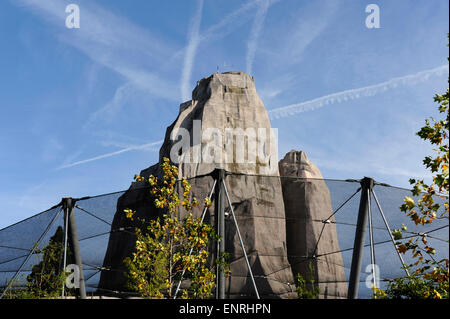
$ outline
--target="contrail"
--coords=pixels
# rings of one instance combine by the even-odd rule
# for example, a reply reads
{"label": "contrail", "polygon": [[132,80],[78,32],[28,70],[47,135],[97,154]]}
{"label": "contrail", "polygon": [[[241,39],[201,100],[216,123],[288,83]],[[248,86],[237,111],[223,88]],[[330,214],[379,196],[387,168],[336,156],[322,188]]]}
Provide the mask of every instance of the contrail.
{"label": "contrail", "polygon": [[268,111],[269,119],[277,119],[303,112],[314,110],[330,104],[339,103],[344,101],[358,99],[362,97],[367,97],[375,95],[397,87],[403,85],[411,85],[425,81],[431,76],[437,75],[438,76],[448,73],[449,65],[443,65],[435,68],[422,71],[417,73],[391,79],[387,81],[373,85],[360,88],[347,90],[335,93],[307,101],[273,109]]}
{"label": "contrail", "polygon": [[254,22],[251,29],[250,34],[249,40],[247,43],[247,47],[246,64],[247,74],[252,74],[252,68],[257,46],[258,39],[261,32],[268,9],[271,4],[270,0],[265,0],[260,3],[259,7],[255,15]]}
{"label": "contrail", "polygon": [[[255,0],[246,2],[240,7],[236,10],[222,18],[222,20],[210,27],[203,33],[200,36],[200,42],[207,41],[213,39],[217,39],[225,36],[232,32],[235,28],[245,23],[248,18],[243,15],[254,7],[260,4],[263,0]],[[271,4],[276,2],[280,0],[271,0],[270,4]]]}
{"label": "contrail", "polygon": [[159,141],[153,142],[141,145],[132,146],[113,152],[101,155],[91,158],[75,162],[68,164],[63,165],[55,169],[58,170],[73,167],[79,165],[90,162],[102,159],[113,156],[130,151],[135,150],[139,150],[147,148],[151,146],[153,146],[158,145],[163,143],[163,139]]}
{"label": "contrail", "polygon": [[203,0],[198,0],[198,6],[195,14],[191,20],[189,33],[188,38],[188,45],[186,51],[181,79],[181,93],[183,101],[186,101],[190,99],[190,95],[189,84],[195,57],[198,46],[200,42],[200,37],[199,33],[202,14],[203,4]]}
{"label": "contrail", "polygon": [[[360,88],[342,91],[321,97],[312,100],[273,109],[268,111],[269,118],[274,119],[281,118],[298,113],[315,110],[329,104],[340,103],[344,101],[356,99],[363,97],[373,96],[391,89],[396,88],[401,85],[411,85],[425,81],[431,76],[435,75],[440,76],[448,72],[449,66],[447,65],[443,65],[432,69],[422,71],[417,73],[391,79],[387,81],[377,84]],[[136,146],[132,146],[113,152],[88,159],[75,162],[58,167],[57,170],[67,168],[94,161],[113,156],[130,151],[143,149],[163,143],[163,140],[158,141]]]}

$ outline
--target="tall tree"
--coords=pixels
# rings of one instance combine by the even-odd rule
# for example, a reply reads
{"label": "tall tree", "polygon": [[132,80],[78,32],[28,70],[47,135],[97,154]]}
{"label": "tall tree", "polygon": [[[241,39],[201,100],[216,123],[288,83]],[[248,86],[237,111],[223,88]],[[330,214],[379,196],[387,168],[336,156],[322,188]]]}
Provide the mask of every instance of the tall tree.
{"label": "tall tree", "polygon": [[[410,179],[410,183],[413,187],[411,196],[405,197],[404,202],[400,208],[417,225],[425,225],[430,224],[438,218],[449,220],[449,146],[448,142],[449,134],[449,87],[444,94],[436,94],[433,99],[437,104],[441,119],[430,118],[425,120],[425,124],[416,134],[422,139],[429,142],[434,148],[434,155],[426,156],[423,161],[424,166],[432,173],[432,179],[430,185],[423,180]],[[409,277],[399,278],[390,283],[386,292],[378,291],[378,295],[394,298],[449,298],[449,258],[435,260],[436,251],[429,243],[425,233],[404,241],[402,232],[407,230],[404,225],[403,228],[394,230],[393,235],[398,242],[397,248],[400,253],[405,254],[410,253],[415,261],[408,266],[412,272]],[[441,205],[435,200],[439,197],[445,202]]]}
{"label": "tall tree", "polygon": [[[60,296],[64,281],[65,281],[66,275],[63,269],[64,240],[64,233],[63,228],[59,226],[52,237],[50,238],[49,243],[41,250],[36,251],[42,254],[42,258],[40,262],[32,267],[32,271],[27,277],[27,286],[30,298],[51,298]],[[70,248],[67,252],[67,259],[71,258]]]}

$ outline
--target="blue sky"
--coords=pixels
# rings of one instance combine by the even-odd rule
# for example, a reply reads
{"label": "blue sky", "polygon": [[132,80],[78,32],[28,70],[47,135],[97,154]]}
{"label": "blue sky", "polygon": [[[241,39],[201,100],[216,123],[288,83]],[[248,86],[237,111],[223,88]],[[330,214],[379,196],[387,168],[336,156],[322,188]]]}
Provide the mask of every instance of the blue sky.
{"label": "blue sky", "polygon": [[[250,0],[128,1],[116,0],[62,1],[2,0],[0,6],[0,228],[30,216],[55,204],[64,196],[80,197],[127,189],[134,174],[156,162],[165,130],[177,116],[180,103],[189,99],[197,80],[216,72],[235,70],[248,72],[254,77],[257,90],[271,116],[272,126],[279,129],[279,157],[292,149],[304,150],[326,178],[361,178],[367,175],[381,182],[407,187],[409,177],[428,177],[421,163],[424,156],[432,152],[430,147],[414,135],[423,124],[425,118],[437,114],[433,96],[446,90],[448,77],[447,44],[449,2],[445,0],[350,1]],[[365,24],[367,14],[364,9],[371,2],[380,7],[380,29],[368,29]],[[66,29],[66,5],[76,3],[80,9],[80,29]]]}

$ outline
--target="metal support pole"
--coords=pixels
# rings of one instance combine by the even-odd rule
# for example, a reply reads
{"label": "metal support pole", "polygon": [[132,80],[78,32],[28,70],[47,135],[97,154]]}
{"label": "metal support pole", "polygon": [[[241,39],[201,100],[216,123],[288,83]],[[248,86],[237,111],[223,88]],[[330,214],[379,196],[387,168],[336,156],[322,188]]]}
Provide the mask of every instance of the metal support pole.
{"label": "metal support pole", "polygon": [[377,279],[375,278],[378,278],[376,272],[376,263],[374,245],[373,223],[372,215],[371,202],[371,193],[372,189],[370,189],[368,193],[368,211],[369,231],[370,248],[371,258],[372,277],[373,281],[373,288],[377,288]]}
{"label": "metal support pole", "polygon": [[356,229],[352,259],[351,270],[349,280],[348,295],[348,299],[356,299],[358,295],[359,282],[360,278],[363,250],[368,217],[369,205],[369,196],[374,183],[373,179],[365,177],[360,181],[361,187],[361,196]]}
{"label": "metal support pole", "polygon": [[[225,205],[224,188],[225,170],[221,169],[216,169],[213,174],[216,181],[215,200],[215,216],[216,232],[220,238],[217,244],[216,253],[216,258],[221,258],[225,250]],[[225,299],[225,277],[222,265],[218,265],[216,269],[216,278],[217,282],[216,287],[216,299]]]}
{"label": "metal support pole", "polygon": [[77,265],[79,273],[79,294],[81,299],[86,299],[86,294],[82,262],[79,244],[78,237],[76,222],[75,214],[73,209],[75,203],[72,198],[66,196],[63,200],[67,208],[68,213],[69,217],[68,216],[69,222],[69,231],[70,235],[69,239],[73,250],[75,264]]}
{"label": "metal support pole", "polygon": [[[63,202],[64,218],[64,247],[63,264],[63,268],[62,270],[65,274],[67,263],[67,258],[68,238],[68,224],[69,210],[66,204],[65,198],[61,201]],[[64,299],[65,295],[65,281],[63,283],[62,292],[62,296]]]}

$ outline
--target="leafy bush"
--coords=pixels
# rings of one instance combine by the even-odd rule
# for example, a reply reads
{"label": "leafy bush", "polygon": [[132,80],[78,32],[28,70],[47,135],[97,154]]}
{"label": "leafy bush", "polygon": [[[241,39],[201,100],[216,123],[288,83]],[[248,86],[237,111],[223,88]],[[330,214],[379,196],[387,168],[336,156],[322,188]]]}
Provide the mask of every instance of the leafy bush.
{"label": "leafy bush", "polygon": [[[183,197],[181,201],[176,191],[178,168],[170,164],[169,159],[165,158],[162,164],[164,176],[160,184],[157,177],[151,176],[146,180],[142,177],[135,175],[135,181],[144,181],[150,185],[150,192],[154,199],[155,206],[165,212],[162,217],[154,220],[147,221],[141,218],[136,218],[135,211],[128,209],[124,211],[127,218],[138,223],[135,232],[137,238],[134,253],[124,261],[127,268],[127,287],[138,292],[145,298],[172,298],[179,281],[183,279],[189,281],[189,287],[182,290],[179,296],[183,298],[210,298],[214,285],[215,275],[208,266],[208,247],[211,239],[218,239],[210,225],[202,223],[201,218],[193,216],[192,209],[199,204],[196,198],[190,196],[191,186],[186,179],[182,179]],[[180,218],[179,209],[180,203],[187,213],[186,217]],[[211,206],[211,199],[205,198],[205,207]]]}

